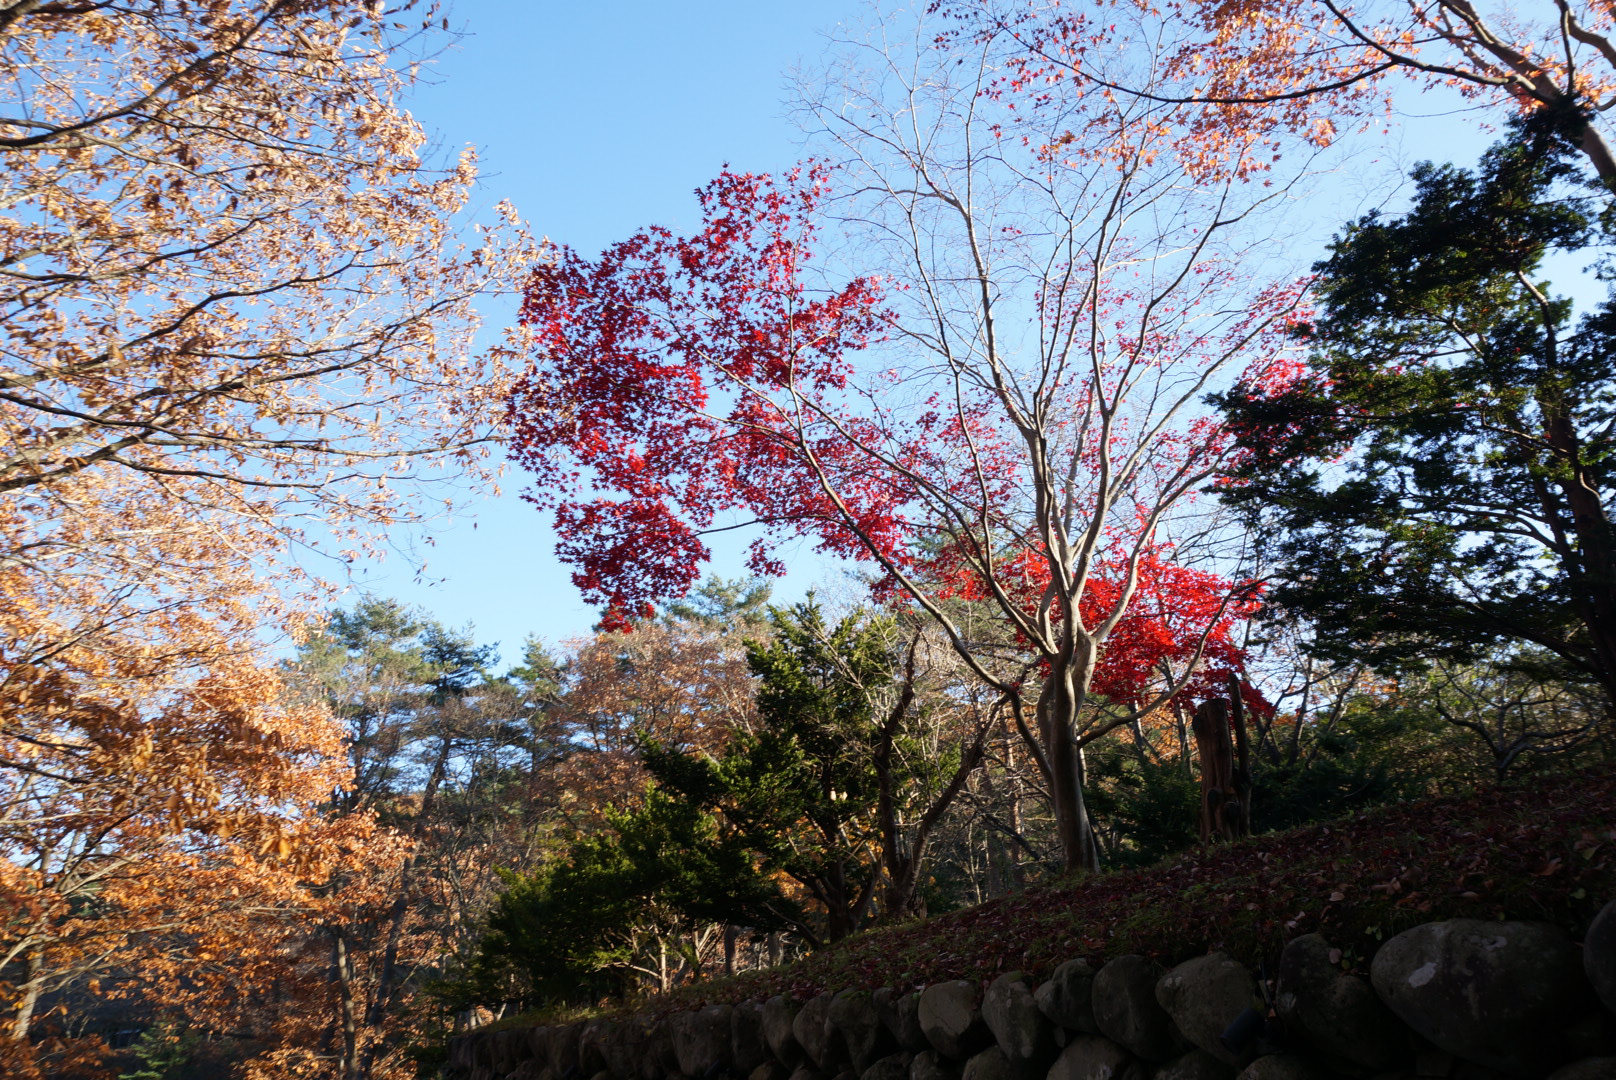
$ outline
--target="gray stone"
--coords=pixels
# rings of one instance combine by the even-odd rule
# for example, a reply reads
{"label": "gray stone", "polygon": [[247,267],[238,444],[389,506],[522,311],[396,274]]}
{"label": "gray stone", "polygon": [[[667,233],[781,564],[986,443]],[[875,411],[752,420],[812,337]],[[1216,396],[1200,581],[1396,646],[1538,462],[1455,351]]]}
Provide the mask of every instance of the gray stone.
{"label": "gray stone", "polygon": [[1258,1057],[1239,1074],[1239,1080],[1326,1080],[1319,1070],[1301,1057],[1290,1054],[1275,1054]]}
{"label": "gray stone", "polygon": [[960,1080],[960,1070],[957,1063],[941,1056],[934,1050],[929,1049],[916,1054],[910,1066],[909,1080]]}
{"label": "gray stone", "polygon": [[604,1069],[602,1069],[597,1072],[590,1075],[590,1080],[612,1080],[610,1072]]}
{"label": "gray stone", "polygon": [[826,1075],[806,1063],[797,1067],[790,1075],[789,1080],[827,1080]]}
{"label": "gray stone", "polygon": [[1616,1057],[1589,1058],[1566,1065],[1551,1075],[1548,1080],[1616,1080]]}
{"label": "gray stone", "polygon": [[491,1044],[490,1048],[491,1064],[496,1073],[504,1075],[512,1071],[521,1063],[531,1057],[532,1053],[526,1030],[511,1028],[490,1033]]}
{"label": "gray stone", "polygon": [[1583,955],[1585,974],[1605,1008],[1612,1013],[1616,1013],[1616,899],[1603,906],[1590,925],[1584,940]]}
{"label": "gray stone", "polygon": [[854,1073],[861,1074],[878,1060],[898,1050],[897,1043],[882,1021],[869,992],[848,990],[835,995],[827,1012],[831,1043],[839,1042]]}
{"label": "gray stone", "polygon": [[579,1038],[584,1026],[581,1022],[553,1027],[548,1041],[549,1063],[552,1070],[559,1076],[565,1075],[569,1069],[577,1070]]}
{"label": "gray stone", "polygon": [[1035,993],[1035,1001],[1042,1012],[1054,1024],[1063,1028],[1091,1033],[1099,1032],[1093,1013],[1091,995],[1095,971],[1085,960],[1077,959],[1064,963],[1055,969],[1049,980],[1038,987]]}
{"label": "gray stone", "polygon": [[618,1025],[614,1020],[598,1018],[585,1023],[579,1039],[579,1063],[582,1073],[591,1077],[600,1072],[615,1073],[607,1054],[607,1046],[616,1037]]}
{"label": "gray stone", "polygon": [[1142,1070],[1124,1048],[1111,1040],[1100,1036],[1083,1034],[1075,1036],[1063,1050],[1048,1074],[1048,1080],[1131,1080],[1142,1075]]}
{"label": "gray stone", "polygon": [[1168,1013],[1156,999],[1157,973],[1143,956],[1125,955],[1107,962],[1094,977],[1092,984],[1092,1001],[1094,1016],[1100,1032],[1132,1053],[1152,1062],[1163,1062],[1179,1056],[1185,1048]]}
{"label": "gray stone", "polygon": [[795,1000],[784,996],[774,996],[764,1003],[762,1015],[762,1028],[765,1041],[774,1057],[788,1069],[796,1068],[805,1062],[806,1056],[794,1033],[794,1019],[801,1008]]}
{"label": "gray stone", "polygon": [[1009,1061],[997,1045],[989,1047],[972,1056],[966,1063],[962,1075],[962,1080],[1016,1080]]}
{"label": "gray stone", "polygon": [[929,986],[920,996],[918,1017],[921,1028],[931,1046],[946,1057],[963,1060],[986,1048],[992,1037],[980,1013],[980,993],[976,984],[961,979]]}
{"label": "gray stone", "polygon": [[648,1023],[642,1018],[634,1017],[616,1023],[612,1038],[601,1044],[601,1050],[606,1060],[606,1066],[616,1080],[637,1080],[642,1062],[646,1056],[650,1032]]}
{"label": "gray stone", "polygon": [[1320,934],[1307,934],[1290,942],[1281,954],[1275,1008],[1290,1035],[1316,1053],[1368,1070],[1383,1071],[1392,1067],[1399,1055],[1407,1051],[1407,1041],[1395,1017],[1379,1000],[1366,980],[1343,972],[1330,959],[1331,947]]}
{"label": "gray stone", "polygon": [[[463,1034],[450,1037],[448,1041],[448,1056],[447,1065],[452,1070],[469,1070],[473,1065],[473,1036]],[[544,1029],[532,1029],[536,1031]]]}
{"label": "gray stone", "polygon": [[762,1028],[762,1007],[754,1002],[735,1006],[731,1015],[731,1063],[735,1072],[750,1074],[753,1070],[771,1060],[770,1048],[765,1041]]}
{"label": "gray stone", "polygon": [[1379,949],[1370,968],[1376,994],[1410,1027],[1439,1048],[1469,1062],[1505,1072],[1540,1075],[1553,1067],[1562,1052],[1552,1037],[1557,1027],[1580,1012],[1587,991],[1579,952],[1562,930],[1547,924],[1459,919],[1421,925],[1394,937]]}
{"label": "gray stone", "polygon": [[639,1066],[639,1080],[661,1080],[677,1070],[670,1024],[667,1020],[649,1024],[642,1045],[642,1056]]}
{"label": "gray stone", "polygon": [[1190,960],[1174,968],[1157,983],[1155,997],[1172,1018],[1179,1031],[1196,1047],[1228,1064],[1238,1064],[1236,1056],[1222,1045],[1220,1037],[1230,1024],[1248,1008],[1262,1008],[1254,979],[1244,967],[1225,954],[1220,952]]}
{"label": "gray stone", "polygon": [[536,1080],[543,1066],[536,1060],[531,1058],[523,1061],[507,1074],[505,1080]]}
{"label": "gray stone", "polygon": [[826,1073],[835,1073],[837,1064],[830,1055],[831,1047],[830,1031],[827,1025],[828,1014],[835,995],[826,991],[805,1003],[797,1013],[792,1024],[793,1034],[810,1062]]}
{"label": "gray stone", "polygon": [[669,1021],[678,1069],[684,1076],[701,1077],[713,1070],[727,1068],[730,1064],[731,1019],[732,1007],[728,1005],[712,1005],[699,1010],[675,1014]]}
{"label": "gray stone", "polygon": [[550,1060],[549,1047],[549,1040],[553,1029],[547,1026],[538,1026],[527,1029],[527,1038],[530,1049],[534,1057],[548,1066]]}
{"label": "gray stone", "polygon": [[859,1080],[908,1080],[913,1056],[909,1053],[900,1051],[885,1056],[875,1061],[860,1074]]}
{"label": "gray stone", "polygon": [[997,978],[984,993],[981,1009],[984,1020],[1013,1072],[1019,1080],[1043,1080],[1058,1051],[1053,1026],[1034,1001],[1035,984],[1023,972],[1011,972]]}
{"label": "gray stone", "polygon": [[1234,1068],[1200,1049],[1195,1049],[1159,1067],[1152,1075],[1151,1080],[1231,1080],[1235,1075]]}
{"label": "gray stone", "polygon": [[754,1068],[748,1075],[747,1080],[787,1080],[790,1075],[789,1071],[777,1061],[769,1060]]}
{"label": "gray stone", "polygon": [[1555,1038],[1564,1045],[1566,1060],[1575,1060],[1616,1056],[1616,1016],[1597,1008],[1590,1008],[1586,1014],[1561,1029]]}
{"label": "gray stone", "polygon": [[904,992],[890,988],[881,988],[872,993],[872,1000],[883,1022],[901,1047],[913,1053],[918,1053],[929,1049],[930,1045],[919,1025],[918,1012],[920,992],[916,991]]}

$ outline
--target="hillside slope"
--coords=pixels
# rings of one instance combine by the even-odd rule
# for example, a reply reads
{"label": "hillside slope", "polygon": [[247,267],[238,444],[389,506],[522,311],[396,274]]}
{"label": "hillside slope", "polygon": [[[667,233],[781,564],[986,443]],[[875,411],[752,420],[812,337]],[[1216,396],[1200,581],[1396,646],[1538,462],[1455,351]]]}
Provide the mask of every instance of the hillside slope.
{"label": "hillside slope", "polygon": [[1219,948],[1260,971],[1271,971],[1285,942],[1318,931],[1342,950],[1348,966],[1364,967],[1380,941],[1418,923],[1453,917],[1546,920],[1580,933],[1603,904],[1616,896],[1616,773],[1600,769],[1466,796],[1427,799],[1240,843],[1186,852],[1155,867],[1060,880],[949,915],[858,936],[792,965],[694,985],[638,1005],[642,1010],[663,1013],[707,1003],[760,1000],[781,992],[802,999],[830,989],[921,986],[951,979],[987,979],[1016,968],[1040,978],[1066,959],[1097,961],[1132,952],[1169,964]]}

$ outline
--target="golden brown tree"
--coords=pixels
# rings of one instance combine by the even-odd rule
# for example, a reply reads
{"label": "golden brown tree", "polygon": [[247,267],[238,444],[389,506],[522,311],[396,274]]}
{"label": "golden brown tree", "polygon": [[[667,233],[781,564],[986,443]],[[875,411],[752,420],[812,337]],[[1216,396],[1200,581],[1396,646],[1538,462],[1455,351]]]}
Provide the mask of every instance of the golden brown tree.
{"label": "golden brown tree", "polygon": [[[316,811],[342,786],[343,732],[324,709],[294,703],[265,664],[264,647],[304,612],[318,589],[288,556],[298,548],[329,552],[333,566],[358,556],[376,529],[420,514],[410,481],[451,468],[474,474],[486,439],[478,395],[499,387],[498,356],[473,353],[474,299],[535,251],[511,220],[462,246],[455,218],[476,175],[470,153],[440,169],[425,158],[426,135],[399,104],[434,10],[337,0],[139,0],[124,4],[0,2],[0,72],[10,104],[0,118],[0,643],[0,989],[7,1074],[60,1070],[73,1049],[46,1039],[73,993],[120,997],[218,1026],[269,983],[308,969],[294,945],[318,925],[365,917],[364,889],[383,890],[400,853],[362,817],[329,821]],[[306,1043],[300,1069],[357,1076],[354,1055]],[[331,1012],[302,1027],[330,1027]]]}

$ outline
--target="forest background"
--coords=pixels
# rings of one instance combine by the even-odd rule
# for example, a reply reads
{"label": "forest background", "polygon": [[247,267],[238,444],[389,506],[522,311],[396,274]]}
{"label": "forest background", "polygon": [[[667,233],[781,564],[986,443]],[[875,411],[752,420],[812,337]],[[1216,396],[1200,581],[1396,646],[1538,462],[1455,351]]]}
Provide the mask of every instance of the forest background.
{"label": "forest background", "polygon": [[[505,339],[521,288],[541,311],[558,243],[590,253],[652,221],[689,235],[708,221],[689,194],[724,166],[779,172],[799,155],[772,88],[784,50],[820,64],[806,28],[835,16],[707,6],[700,15],[324,4],[152,4],[133,15],[20,1],[0,8],[9,79],[27,116],[8,122],[5,636],[5,1066],[17,1075],[115,1075],[402,1076],[426,1069],[449,1026],[537,1004],[589,1003],[788,959],[871,926],[973,904],[1070,867],[1147,863],[1197,840],[1189,683],[1199,663],[1248,685],[1257,829],[1604,758],[1611,744],[1597,663],[1580,671],[1478,633],[1362,662],[1396,632],[1317,643],[1308,619],[1257,624],[1244,581],[1273,569],[1214,552],[1146,596],[1147,633],[1116,639],[1134,682],[1103,666],[1083,717],[1079,818],[1062,821],[1060,777],[1006,701],[1039,668],[1002,629],[960,645],[889,589],[868,595],[857,546],[798,539],[774,553],[791,571],[774,593],[740,575],[743,545],[717,547],[721,571],[689,598],[606,612],[581,606],[540,514],[508,494],[488,503],[500,459],[496,421],[533,338]],[[1492,140],[1526,142],[1497,101],[1423,92],[1340,119],[1341,140],[1284,182],[1275,252],[1241,269],[1254,278],[1303,274],[1330,235],[1376,206],[1401,214],[1415,195],[1403,146],[1469,169]],[[955,622],[994,625],[958,537],[923,551]],[[1606,243],[1594,195],[1527,254]],[[1598,299],[1576,253],[1548,265],[1586,307]],[[1221,510],[1199,536],[1227,544],[1241,527]]]}

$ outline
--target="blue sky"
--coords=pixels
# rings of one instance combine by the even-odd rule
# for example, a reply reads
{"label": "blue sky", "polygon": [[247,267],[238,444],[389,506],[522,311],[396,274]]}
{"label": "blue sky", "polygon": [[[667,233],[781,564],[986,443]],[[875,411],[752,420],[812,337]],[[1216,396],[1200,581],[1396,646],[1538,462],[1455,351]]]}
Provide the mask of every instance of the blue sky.
{"label": "blue sky", "polygon": [[[823,0],[801,5],[707,0],[688,5],[622,0],[612,4],[454,0],[450,22],[464,32],[459,41],[436,59],[409,106],[451,156],[467,143],[477,146],[485,176],[480,203],[511,199],[537,232],[590,253],[646,224],[689,225],[695,217],[692,191],[728,164],[767,172],[799,158],[796,132],[784,115],[786,73],[800,63],[812,66],[825,50],[824,31],[843,21],[859,23],[869,10],[860,0]],[[357,585],[421,606],[450,626],[473,624],[479,641],[498,641],[508,662],[529,633],[555,643],[589,632],[597,613],[584,606],[553,553],[554,538],[541,516],[515,496],[524,479],[511,472],[499,497],[474,494],[467,511],[423,534],[395,534],[396,556],[356,574]],[[1427,115],[1401,119],[1387,140],[1369,139],[1357,161],[1315,205],[1297,209],[1332,229],[1385,196],[1386,185],[1418,155],[1469,161],[1484,142],[1470,117],[1447,115],[1430,95],[1421,95],[1409,111]],[[776,595],[793,598],[815,584],[837,592],[840,573],[805,549],[784,553],[794,569]],[[741,574],[741,542],[717,549],[717,571]],[[511,317],[512,304],[484,306],[493,332]],[[1304,267],[1317,253],[1297,252]]]}
{"label": "blue sky", "polygon": [[[823,31],[866,10],[860,1],[822,0],[803,5],[702,0],[696,4],[453,0],[450,23],[464,32],[457,44],[436,58],[408,105],[451,155],[468,143],[477,147],[485,178],[479,198],[484,207],[508,198],[539,233],[590,253],[648,223],[687,224],[695,218],[692,192],[728,163],[762,172],[790,164],[799,156],[795,131],[783,115],[785,75],[800,62],[810,62],[824,50]],[[533,633],[554,643],[587,633],[598,615],[582,603],[553,550],[555,539],[539,513],[516,498],[524,478],[511,472],[499,497],[473,495],[467,511],[422,533],[391,536],[397,551],[379,566],[360,568],[355,580],[373,591],[419,605],[450,626],[473,624],[479,641],[498,641],[507,662],[516,659],[523,637]],[[794,596],[836,571],[803,549],[794,555],[795,570],[776,595]],[[740,543],[716,551],[719,572],[741,575]],[[491,332],[511,317],[510,303],[485,305]],[[414,573],[425,562],[425,580]]]}

